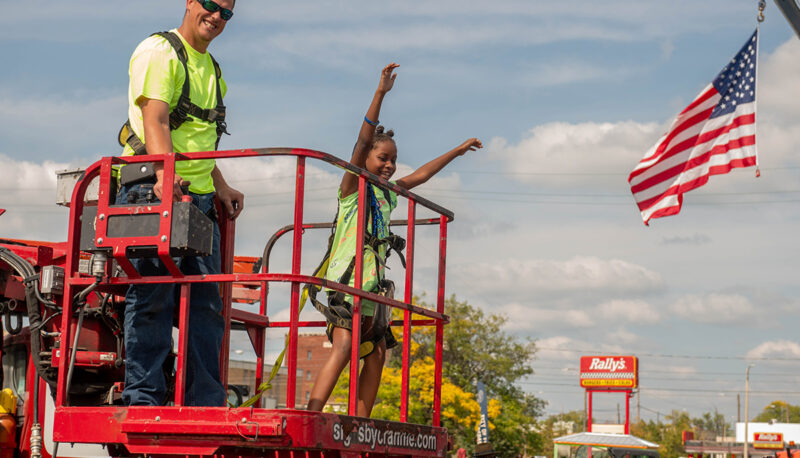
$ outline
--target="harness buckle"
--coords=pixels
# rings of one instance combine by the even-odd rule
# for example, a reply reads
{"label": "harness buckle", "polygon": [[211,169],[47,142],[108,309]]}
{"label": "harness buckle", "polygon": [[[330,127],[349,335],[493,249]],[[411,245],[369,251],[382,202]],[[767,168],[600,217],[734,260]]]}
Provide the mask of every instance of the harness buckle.
{"label": "harness buckle", "polygon": [[[217,121],[217,132],[220,137],[223,133],[227,135],[231,135],[230,134],[227,130],[227,123],[223,120],[219,121]],[[223,115],[224,117],[224,112]]]}

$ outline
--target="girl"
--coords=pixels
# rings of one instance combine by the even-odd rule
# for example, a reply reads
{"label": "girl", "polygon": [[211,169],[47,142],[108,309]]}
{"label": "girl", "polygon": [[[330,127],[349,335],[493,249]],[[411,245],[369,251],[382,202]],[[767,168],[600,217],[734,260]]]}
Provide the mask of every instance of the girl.
{"label": "girl", "polygon": [[[378,126],[378,119],[383,98],[392,89],[396,76],[393,71],[400,65],[391,63],[382,70],[379,84],[362,124],[350,162],[389,181],[396,169],[397,150],[392,131],[384,132],[383,126]],[[355,255],[358,195],[358,175],[345,172],[339,188],[337,222],[332,242],[326,279],[353,286],[352,264]],[[385,319],[374,302],[362,299],[362,341],[370,339],[373,343],[370,353],[365,356],[359,379],[358,416],[369,417],[376,397],[387,350],[397,344],[387,326],[381,326],[380,322]],[[320,372],[310,395],[308,410],[321,411],[328,399],[342,371],[350,359],[352,334],[350,329],[339,326],[329,318],[328,336],[332,343],[332,352]],[[397,195],[368,184],[367,202],[371,208],[366,231],[378,239],[389,237],[390,214],[397,204]],[[397,180],[395,184],[407,190],[424,183],[457,157],[483,147],[477,138],[471,138],[452,150],[427,163],[409,175]],[[376,249],[364,246],[362,290],[377,291],[381,286],[387,249],[385,244],[379,244]],[[329,308],[343,307],[352,314],[352,296],[330,291],[329,296]]]}

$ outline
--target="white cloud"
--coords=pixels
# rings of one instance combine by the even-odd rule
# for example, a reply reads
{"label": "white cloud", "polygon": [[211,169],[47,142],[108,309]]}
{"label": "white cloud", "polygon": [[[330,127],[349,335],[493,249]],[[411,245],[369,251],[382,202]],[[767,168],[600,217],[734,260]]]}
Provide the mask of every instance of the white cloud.
{"label": "white cloud", "polygon": [[[598,123],[594,122],[575,123],[551,122],[532,127],[517,144],[502,138],[493,138],[489,143],[490,158],[503,161],[506,171],[519,181],[532,185],[574,189],[613,190],[623,193],[628,193],[627,175],[644,154],[665,130],[670,120],[662,120],[663,124],[628,121]],[[793,102],[800,97],[800,88],[792,77],[800,72],[800,60],[795,58],[800,51],[800,43],[793,37],[772,53],[762,58],[759,71],[759,125],[758,138],[761,166],[769,173],[769,168],[800,164],[794,139],[800,137],[800,106]],[[728,180],[714,180],[714,190],[725,189],[744,191],[749,187],[764,186],[764,180]],[[782,177],[787,181],[781,184],[787,187],[796,185],[798,177]],[[583,65],[587,78],[600,75]],[[560,68],[568,80],[573,73],[565,68]],[[699,193],[713,188],[709,186]],[[747,172],[748,178],[752,176],[752,172]]]}
{"label": "white cloud", "polygon": [[679,316],[691,321],[702,323],[744,323],[757,317],[757,310],[747,297],[737,294],[729,294],[712,293],[704,295],[690,295],[682,297],[670,306],[670,310]]}
{"label": "white cloud", "polygon": [[[559,187],[573,187],[577,185],[598,184],[592,179],[605,174],[619,175],[615,189],[623,189],[627,184],[623,172],[631,170],[640,159],[643,153],[656,139],[661,130],[657,124],[626,121],[617,123],[597,123],[591,122],[575,124],[560,122],[551,122],[532,128],[518,144],[510,144],[503,138],[493,138],[489,145],[490,157],[504,161],[508,172],[520,181]],[[611,180],[606,175],[601,182],[608,184]]]}
{"label": "white cloud", "polygon": [[478,262],[454,266],[450,271],[454,282],[470,291],[490,295],[507,294],[511,291],[516,291],[520,294],[529,295],[540,293],[575,293],[582,292],[645,293],[662,288],[663,282],[660,275],[642,266],[618,259],[602,259],[595,257],[574,257],[566,261],[527,259],[509,259],[492,263]]}
{"label": "white cloud", "polygon": [[583,356],[588,353],[601,353],[606,352],[610,354],[622,354],[631,350],[614,343],[607,343],[613,341],[580,340],[570,337],[561,335],[540,339],[536,341],[537,350],[536,355],[536,359],[540,361],[544,360],[551,361],[567,361],[574,364]]}
{"label": "white cloud", "polygon": [[[509,318],[505,328],[511,331],[518,331],[536,335],[569,330],[581,330],[593,328],[613,326],[623,326],[628,324],[643,325],[651,325],[661,321],[662,317],[654,307],[645,301],[637,300],[612,300],[598,305],[591,304],[582,307],[580,301],[575,301],[570,304],[560,304],[555,307],[542,307],[531,304],[527,305],[515,302],[492,307],[492,313],[498,313]],[[614,341],[628,343],[638,340],[637,336],[624,328],[620,327],[606,334]]]}
{"label": "white cloud", "polygon": [[[3,139],[4,154],[28,157],[66,157],[70,159],[95,154],[97,158],[102,155],[119,154],[121,150],[116,141],[116,134],[126,118],[126,103],[124,94],[108,96],[101,93],[85,94],[63,94],[51,97],[45,97],[35,93],[18,94],[11,91],[0,90],[0,135]],[[108,145],[109,149],[99,154],[95,148],[98,144]]]}
{"label": "white cloud", "polygon": [[66,224],[68,213],[66,208],[56,206],[56,178],[55,171],[71,168],[71,164],[51,161],[40,163],[15,160],[0,153],[0,207],[8,211],[0,217],[0,237],[31,239],[40,239],[56,241],[67,240]]}
{"label": "white cloud", "polygon": [[516,78],[520,87],[543,87],[570,84],[592,80],[598,80],[609,81],[625,79],[636,72],[636,68],[619,66],[612,67],[595,64],[586,61],[570,60],[557,60],[539,63],[524,71]]}
{"label": "white cloud", "polygon": [[659,322],[662,317],[656,308],[647,302],[640,300],[614,300],[600,304],[597,308],[599,314],[605,322],[613,322],[622,323],[627,322],[639,324],[651,324]]}
{"label": "white cloud", "polygon": [[764,342],[747,352],[746,358],[796,358],[800,359],[800,346],[797,342],[786,340],[776,340]]}

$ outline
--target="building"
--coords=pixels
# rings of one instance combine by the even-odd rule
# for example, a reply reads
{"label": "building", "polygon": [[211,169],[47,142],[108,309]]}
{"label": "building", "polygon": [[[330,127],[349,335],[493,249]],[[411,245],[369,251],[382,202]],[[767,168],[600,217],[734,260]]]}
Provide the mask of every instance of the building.
{"label": "building", "polygon": [[[229,360],[228,382],[228,386],[235,385],[242,391],[243,398],[247,399],[255,393],[256,361]],[[264,408],[286,408],[286,402],[288,383],[288,369],[284,366],[279,369],[278,373],[272,383],[272,387],[261,396],[264,398],[263,404]],[[299,389],[301,382],[301,372],[298,368],[296,383],[297,387],[295,397],[296,406],[301,407],[305,406],[305,402],[301,401],[301,394]],[[273,365],[265,365],[263,371],[265,379],[272,370]]]}
{"label": "building", "polygon": [[[326,334],[299,334],[298,339],[297,366],[295,406],[301,408],[305,407],[318,374],[331,352],[332,347]],[[229,360],[228,386],[235,385],[241,389],[244,398],[247,399],[255,393],[256,362],[244,360]],[[263,394],[265,408],[286,408],[286,397],[288,382],[288,371],[284,360],[284,365],[279,369],[278,374],[272,383],[272,388]],[[264,365],[264,378],[266,378],[272,369],[273,365]]]}
{"label": "building", "polygon": [[[800,443],[800,424],[770,422],[772,423],[763,423],[749,422],[747,426],[748,432],[748,455],[755,458],[772,456],[781,451],[787,446]],[[705,455],[712,455],[716,457],[739,457],[744,455],[744,449],[745,437],[744,433],[745,423],[740,421],[736,425],[736,438],[719,438],[715,441],[692,440],[691,435],[684,439],[684,448],[689,457],[697,457]],[[764,441],[765,437],[769,437],[770,441]],[[758,434],[759,440],[755,441]]]}
{"label": "building", "polygon": [[[298,385],[298,392],[304,406],[308,401],[315,381],[322,367],[327,360],[332,350],[332,346],[328,339],[327,334],[301,334],[298,338],[298,345],[297,362],[298,376],[302,380]],[[302,371],[302,378],[300,374]]]}

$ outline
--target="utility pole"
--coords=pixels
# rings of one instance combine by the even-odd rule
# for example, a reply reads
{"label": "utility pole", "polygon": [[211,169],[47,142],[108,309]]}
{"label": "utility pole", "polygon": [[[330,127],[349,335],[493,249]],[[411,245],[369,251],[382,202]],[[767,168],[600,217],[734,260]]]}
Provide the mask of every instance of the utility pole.
{"label": "utility pole", "polygon": [[637,423],[640,422],[640,392],[641,391],[637,390],[636,397],[636,410],[637,414],[636,415],[636,419]]}
{"label": "utility pole", "polygon": [[747,366],[746,371],[745,399],[745,411],[744,434],[744,447],[743,454],[744,458],[749,458],[749,438],[748,434],[749,412],[749,376],[750,370],[755,364],[751,364]]}
{"label": "utility pole", "polygon": [[740,399],[740,395],[741,394],[737,393],[737,423],[740,422],[741,422],[741,415],[740,408],[741,410]]}

